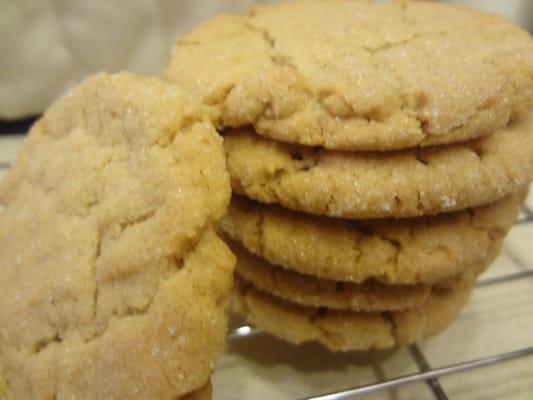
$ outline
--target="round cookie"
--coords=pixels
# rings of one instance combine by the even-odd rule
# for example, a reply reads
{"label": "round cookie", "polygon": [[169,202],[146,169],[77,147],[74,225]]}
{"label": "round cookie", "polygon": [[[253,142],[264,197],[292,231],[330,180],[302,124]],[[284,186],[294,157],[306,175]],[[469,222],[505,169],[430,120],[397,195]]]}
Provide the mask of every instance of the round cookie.
{"label": "round cookie", "polygon": [[110,75],[102,74],[87,80],[57,101],[33,127],[24,142],[17,159],[0,185],[0,371],[6,384],[5,399],[109,399],[177,399],[205,386],[223,349],[227,327],[226,307],[228,303],[235,259],[227,247],[212,230],[225,211],[229,202],[230,190],[221,140],[207,118],[205,109],[180,89],[157,79],[142,78],[127,74]]}
{"label": "round cookie", "polygon": [[287,302],[260,291],[237,276],[232,301],[233,308],[249,322],[271,334],[295,344],[299,344],[310,341],[317,341],[333,351],[361,350],[390,348],[396,345],[406,345],[439,333],[447,327],[455,318],[467,301],[472,288],[471,286],[464,286],[452,291],[433,291],[424,305],[403,311],[372,313],[332,310],[302,306]]}
{"label": "round cookie", "polygon": [[256,7],[246,16],[221,16],[210,20],[179,40],[173,50],[165,78],[188,88],[212,108],[214,119],[220,128],[252,125],[259,134],[281,141],[340,150],[388,150],[457,142],[485,135],[507,124],[518,110],[529,107],[533,90],[533,42],[529,34],[505,19],[456,6],[431,2],[406,2],[378,5],[359,1],[335,0],[295,2]]}
{"label": "round cookie", "polygon": [[387,285],[376,282],[367,282],[360,284],[322,279],[309,275],[305,275],[275,266],[262,259],[249,253],[240,246],[230,242],[231,251],[237,256],[236,273],[241,277],[261,290],[293,303],[316,307],[326,307],[332,309],[349,309],[355,311],[374,311],[399,310],[413,307],[421,304],[427,300],[431,286],[427,284],[399,285]]}
{"label": "round cookie", "polygon": [[322,279],[309,275],[305,275],[273,265],[262,259],[249,253],[234,242],[230,242],[230,248],[237,257],[236,273],[245,280],[260,290],[271,294],[286,301],[306,306],[355,311],[391,311],[402,310],[418,306],[424,303],[427,299],[432,287],[454,289],[462,285],[471,285],[479,274],[484,271],[497,254],[496,250],[493,255],[479,264],[464,267],[464,272],[456,276],[432,284],[388,285],[372,280],[360,284],[354,283]]}
{"label": "round cookie", "polygon": [[522,190],[491,205],[442,215],[412,219],[353,221],[312,216],[284,209],[280,207],[260,204],[239,196],[233,196],[228,213],[221,222],[220,228],[226,235],[243,245],[246,249],[273,264],[304,274],[326,279],[360,283],[370,278],[386,284],[434,283],[461,273],[467,266],[480,263],[497,253],[504,237],[516,218],[527,191]]}
{"label": "round cookie", "polygon": [[228,166],[234,191],[265,203],[276,203],[288,208],[312,214],[355,219],[398,217],[409,217],[438,214],[491,203],[529,183],[533,177],[533,112],[489,136],[462,144],[384,153],[358,153],[338,152],[300,146],[283,144],[251,134],[245,130],[227,132],[225,136],[224,145],[227,155]]}

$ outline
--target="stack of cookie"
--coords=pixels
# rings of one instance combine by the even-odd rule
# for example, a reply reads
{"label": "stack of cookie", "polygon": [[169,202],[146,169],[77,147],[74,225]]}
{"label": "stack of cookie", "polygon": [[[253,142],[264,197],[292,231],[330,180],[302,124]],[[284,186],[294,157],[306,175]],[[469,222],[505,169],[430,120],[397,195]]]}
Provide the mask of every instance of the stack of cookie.
{"label": "stack of cookie", "polygon": [[533,42],[529,34],[504,19],[449,5],[405,1],[381,6],[362,1],[297,2],[256,8],[245,17],[225,16],[213,19],[177,42],[166,78],[188,88],[210,106],[214,120],[224,132],[226,153],[234,194],[230,210],[221,227],[238,256],[234,307],[254,324],[275,335],[295,343],[316,340],[333,350],[380,348],[409,343],[441,331],[459,314],[477,277],[497,255],[505,235],[515,219],[533,175]]}

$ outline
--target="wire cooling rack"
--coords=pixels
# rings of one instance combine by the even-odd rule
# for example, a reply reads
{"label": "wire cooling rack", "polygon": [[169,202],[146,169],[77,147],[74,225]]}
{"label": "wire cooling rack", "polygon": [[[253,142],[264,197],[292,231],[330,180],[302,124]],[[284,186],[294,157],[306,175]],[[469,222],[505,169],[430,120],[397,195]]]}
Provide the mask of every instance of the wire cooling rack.
{"label": "wire cooling rack", "polygon": [[[491,366],[508,363],[510,361],[530,357],[533,365],[533,332],[530,332],[532,345],[518,348],[510,351],[498,352],[491,354],[489,349],[484,356],[461,361],[438,367],[431,366],[422,348],[418,344],[408,345],[407,352],[411,360],[417,366],[417,372],[395,376],[362,385],[350,386],[348,381],[345,387],[340,387],[336,390],[319,393],[310,396],[298,398],[302,400],[341,400],[365,397],[372,394],[387,391],[418,382],[424,382],[427,386],[433,399],[443,400],[451,398],[441,384],[440,378],[450,375],[459,374],[478,369],[482,369]],[[527,269],[498,276],[481,279],[477,282],[475,291],[482,291],[497,285],[505,285],[518,280],[533,279],[533,269]],[[242,325],[232,330],[228,336],[228,342],[243,342],[263,333],[260,330],[248,325]],[[514,226],[529,224],[533,225],[533,210],[525,205]]]}
{"label": "wire cooling rack", "polygon": [[[418,382],[424,382],[427,386],[434,399],[443,400],[451,398],[439,380],[448,375],[460,374],[469,371],[506,363],[513,360],[530,357],[533,364],[533,345],[517,348],[513,350],[492,354],[488,352],[484,356],[437,367],[432,366],[422,348],[417,344],[413,344],[406,349],[412,362],[416,365],[417,371],[412,373],[395,376],[361,385],[350,386],[350,382],[346,382],[346,386],[334,390],[298,398],[302,400],[341,400],[365,397],[374,393],[384,392]],[[479,280],[474,291],[481,291],[488,287],[499,285],[505,285],[517,280],[533,279],[533,268],[519,271]],[[228,336],[228,342],[233,343],[245,341],[262,334],[260,330],[247,325],[241,325],[230,332]],[[533,227],[533,211],[529,206],[524,206],[520,215],[515,223],[515,227],[528,224]],[[10,165],[10,160],[6,161],[0,159],[0,177]],[[533,332],[530,332],[530,343],[533,343]],[[217,389],[215,384],[215,399]],[[275,395],[269,398],[276,399]],[[241,398],[231,396],[230,398]]]}

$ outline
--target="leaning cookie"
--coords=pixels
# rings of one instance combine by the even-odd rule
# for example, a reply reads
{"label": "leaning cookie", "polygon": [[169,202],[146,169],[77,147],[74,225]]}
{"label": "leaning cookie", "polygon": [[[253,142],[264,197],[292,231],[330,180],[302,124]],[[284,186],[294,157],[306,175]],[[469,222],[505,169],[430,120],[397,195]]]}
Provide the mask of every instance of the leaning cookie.
{"label": "leaning cookie", "polygon": [[220,128],[252,126],[258,134],[281,141],[340,150],[387,150],[458,142],[489,134],[496,129],[505,126],[518,109],[528,107],[533,92],[533,42],[529,34],[505,19],[452,5],[433,2],[394,2],[378,5],[363,1],[335,0],[295,2],[256,7],[246,16],[220,16],[203,24],[177,41],[166,74],[167,78],[188,88],[210,105]]}
{"label": "leaning cookie", "polygon": [[226,307],[229,296],[235,258],[213,231],[213,226],[225,212],[230,196],[229,178],[226,171],[221,140],[206,117],[206,112],[190,95],[162,81],[124,74],[112,75],[103,74],[90,78],[57,101],[32,128],[17,159],[0,186],[0,374],[5,382],[5,399],[77,398],[82,399],[176,399],[201,389],[207,384],[215,364],[222,351],[227,327]]}
{"label": "leaning cookie", "polygon": [[381,312],[358,312],[333,310],[303,306],[284,301],[259,290],[241,278],[237,276],[232,301],[233,308],[249,322],[271,334],[295,344],[316,341],[333,351],[380,349],[412,343],[436,334],[447,328],[456,317],[468,299],[473,286],[462,286],[454,290],[434,291],[423,305],[403,311]]}
{"label": "leaning cookie", "polygon": [[502,240],[516,218],[527,191],[522,190],[490,205],[448,214],[421,218],[390,220],[353,221],[313,216],[284,209],[277,206],[260,204],[240,196],[233,196],[228,213],[221,222],[221,229],[225,234],[242,245],[249,251],[276,265],[304,274],[332,280],[360,283],[368,279],[373,279],[386,284],[412,284],[437,282],[463,272],[466,266],[482,262],[499,248]]}

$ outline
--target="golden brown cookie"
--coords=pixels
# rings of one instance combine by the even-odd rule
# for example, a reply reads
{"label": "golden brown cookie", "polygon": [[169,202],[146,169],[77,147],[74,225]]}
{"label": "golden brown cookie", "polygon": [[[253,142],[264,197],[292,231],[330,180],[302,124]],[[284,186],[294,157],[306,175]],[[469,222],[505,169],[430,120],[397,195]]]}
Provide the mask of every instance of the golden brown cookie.
{"label": "golden brown cookie", "polygon": [[235,259],[227,247],[211,229],[225,211],[230,197],[229,179],[225,167],[221,139],[207,119],[205,110],[187,93],[162,81],[125,74],[112,75],[102,74],[87,80],[57,101],[31,129],[14,164],[0,185],[0,373],[6,382],[8,399],[176,399],[205,386],[223,347],[227,326],[226,310]]}
{"label": "golden brown cookie", "polygon": [[221,223],[221,228],[225,234],[243,245],[246,249],[273,264],[302,273],[326,279],[359,283],[371,278],[387,284],[407,284],[436,282],[463,272],[466,266],[482,262],[499,249],[502,240],[517,216],[526,191],[522,190],[491,205],[437,216],[394,220],[349,221],[324,217],[316,217],[274,206],[263,205],[239,196],[233,196],[228,213]]}
{"label": "golden brown cookie", "polygon": [[505,125],[518,109],[529,106],[533,89],[533,42],[529,34],[505,19],[452,5],[433,2],[409,2],[375,5],[360,1],[335,0],[291,2],[256,7],[246,16],[218,16],[177,41],[166,74],[166,78],[188,88],[212,108],[215,120],[220,128],[252,125],[259,134],[281,141],[342,150],[387,150],[457,142],[485,135]]}
{"label": "golden brown cookie", "polygon": [[424,305],[403,311],[379,312],[374,313],[332,310],[298,305],[281,300],[259,290],[237,276],[232,305],[237,312],[245,317],[247,321],[271,334],[295,344],[311,341],[317,341],[333,351],[366,350],[374,348],[379,349],[409,344],[439,333],[447,327],[456,317],[468,299],[472,286],[463,286],[455,290],[433,291]]}
{"label": "golden brown cookie", "polygon": [[229,244],[232,251],[237,257],[236,273],[245,280],[258,289],[290,302],[307,306],[356,311],[391,311],[402,310],[423,304],[427,299],[432,288],[441,289],[455,289],[460,286],[471,285],[493,260],[499,252],[499,247],[485,260],[480,263],[463,267],[463,272],[455,276],[431,284],[423,283],[392,285],[384,284],[374,280],[368,280],[361,284],[356,283],[322,279],[309,275],[302,274],[276,266],[250,253],[230,239]]}
{"label": "golden brown cookie", "polygon": [[276,203],[288,208],[312,214],[354,219],[397,217],[409,217],[438,214],[491,203],[529,183],[533,177],[533,111],[509,126],[489,136],[462,144],[384,153],[355,153],[330,151],[280,143],[252,134],[245,130],[231,131],[225,135],[224,144],[227,155],[228,167],[234,191],[264,203]]}
{"label": "golden brown cookie", "polygon": [[326,307],[332,309],[349,309],[355,311],[368,311],[401,310],[419,305],[426,301],[431,289],[431,284],[393,285],[387,285],[374,281],[368,281],[361,284],[322,279],[309,275],[305,275],[278,267],[248,252],[234,242],[230,242],[230,248],[237,257],[236,273],[259,289],[272,294],[282,299],[298,304],[316,307]]}

